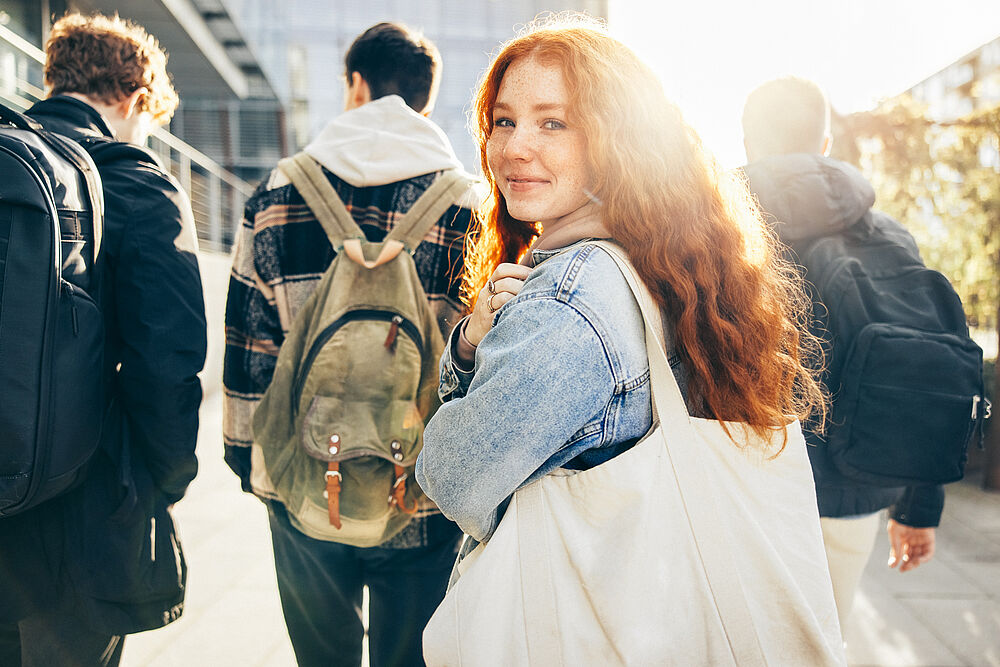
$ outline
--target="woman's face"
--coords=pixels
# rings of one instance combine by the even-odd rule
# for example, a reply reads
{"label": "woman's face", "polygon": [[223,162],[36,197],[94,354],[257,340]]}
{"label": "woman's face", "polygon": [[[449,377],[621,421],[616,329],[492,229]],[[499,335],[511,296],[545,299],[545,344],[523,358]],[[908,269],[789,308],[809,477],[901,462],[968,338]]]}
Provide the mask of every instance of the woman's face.
{"label": "woman's face", "polygon": [[514,61],[508,68],[501,82],[493,111],[493,129],[486,146],[488,164],[511,216],[516,219],[531,222],[554,223],[584,206],[590,199],[585,192],[590,183],[585,153],[586,143],[582,131],[569,122],[570,98],[561,69],[555,65],[545,64],[532,56]]}

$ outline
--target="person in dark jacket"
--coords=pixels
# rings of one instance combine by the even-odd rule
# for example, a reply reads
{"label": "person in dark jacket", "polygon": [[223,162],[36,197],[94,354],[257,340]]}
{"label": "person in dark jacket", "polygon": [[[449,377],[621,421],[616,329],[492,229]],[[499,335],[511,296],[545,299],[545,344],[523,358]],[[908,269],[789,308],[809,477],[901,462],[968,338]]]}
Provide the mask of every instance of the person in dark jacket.
{"label": "person in dark jacket", "polygon": [[151,152],[140,148],[153,126],[169,119],[178,101],[165,69],[166,55],[144,29],[116,17],[68,15],[55,23],[46,45],[45,79],[51,95],[27,112],[45,127],[88,146],[117,141],[122,146],[98,160],[105,198],[104,238],[99,268],[102,284],[100,300],[106,323],[106,356],[110,399],[99,449],[82,483],[74,490],[21,515],[0,519],[0,665],[118,665],[125,635],[163,626],[179,617],[183,607],[186,567],[169,509],[182,498],[197,469],[195,447],[202,390],[198,376],[206,356],[206,324],[192,212],[188,198]]}
{"label": "person in dark jacket", "polygon": [[[748,164],[743,169],[763,211],[781,224],[774,225],[780,240],[794,248],[818,237],[846,232],[858,225],[872,225],[919,258],[919,252],[912,236],[900,223],[884,213],[870,209],[876,200],[873,188],[858,170],[846,163],[828,157],[832,141],[829,133],[830,111],[825,94],[815,83],[796,77],[784,77],[760,85],[747,98],[742,118]],[[937,485],[896,488],[868,486],[841,475],[829,457],[821,435],[807,429],[806,435],[815,481],[822,528],[842,629],[851,608],[860,577],[873,550],[879,524],[879,510],[891,508],[887,528],[890,541],[889,565],[906,572],[933,558],[936,529],[944,506],[944,490]],[[835,403],[837,387],[830,387]],[[830,335],[817,330],[818,336]]]}

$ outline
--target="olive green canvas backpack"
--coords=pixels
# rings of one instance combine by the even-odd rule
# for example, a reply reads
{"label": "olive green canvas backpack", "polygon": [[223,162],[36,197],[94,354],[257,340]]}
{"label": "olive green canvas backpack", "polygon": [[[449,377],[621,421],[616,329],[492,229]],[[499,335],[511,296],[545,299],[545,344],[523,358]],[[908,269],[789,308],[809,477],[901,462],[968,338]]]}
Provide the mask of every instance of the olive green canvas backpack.
{"label": "olive green canvas backpack", "polygon": [[442,336],[410,255],[431,227],[472,183],[457,171],[444,171],[379,243],[368,242],[316,161],[303,153],[278,163],[323,227],[337,255],[294,320],[279,352],[274,375],[254,415],[254,442],[261,448],[268,474],[295,527],[310,537],[362,547],[377,546],[400,531],[411,519],[418,506],[430,505],[411,475],[421,446],[424,425],[437,408],[438,361],[443,349]]}

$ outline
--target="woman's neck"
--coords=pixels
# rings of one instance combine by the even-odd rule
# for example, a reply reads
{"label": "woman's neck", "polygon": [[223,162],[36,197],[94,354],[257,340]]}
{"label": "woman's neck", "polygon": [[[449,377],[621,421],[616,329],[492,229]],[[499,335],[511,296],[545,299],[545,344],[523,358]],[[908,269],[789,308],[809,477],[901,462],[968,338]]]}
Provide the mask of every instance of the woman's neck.
{"label": "woman's neck", "polygon": [[610,234],[602,222],[601,207],[595,202],[588,203],[564,217],[543,224],[543,231],[532,244],[530,250],[547,250],[565,247],[580,240],[590,238],[608,238]]}

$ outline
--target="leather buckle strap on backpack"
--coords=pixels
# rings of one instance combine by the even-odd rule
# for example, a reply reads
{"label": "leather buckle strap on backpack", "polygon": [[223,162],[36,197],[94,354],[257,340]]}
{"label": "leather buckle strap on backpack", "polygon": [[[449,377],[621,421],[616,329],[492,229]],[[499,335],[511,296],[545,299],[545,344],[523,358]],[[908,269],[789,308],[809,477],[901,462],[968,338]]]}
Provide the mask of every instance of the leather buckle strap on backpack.
{"label": "leather buckle strap on backpack", "polygon": [[332,461],[328,463],[328,469],[325,474],[326,488],[323,495],[327,498],[330,524],[339,529],[343,526],[340,517],[339,502],[342,480],[342,475],[339,470],[339,461]]}
{"label": "leather buckle strap on backpack", "polygon": [[985,451],[985,440],[986,420],[991,419],[992,409],[992,404],[990,400],[984,396],[975,395],[973,398],[971,417],[976,429],[977,441],[977,448],[981,451]]}
{"label": "leather buckle strap on backpack", "polygon": [[[327,498],[330,523],[338,529],[342,527],[339,508],[339,498],[341,490],[342,476],[339,470],[339,461],[330,461],[325,475],[326,487],[323,495]],[[398,507],[404,514],[414,514],[417,509],[416,501],[408,508],[405,503],[406,485],[405,481],[408,476],[404,468],[398,465],[394,465],[395,478],[388,501],[389,505]]]}
{"label": "leather buckle strap on backpack", "polygon": [[388,500],[389,504],[398,507],[399,510],[406,514],[412,514],[416,512],[417,508],[416,500],[411,507],[406,507],[405,502],[406,486],[405,481],[408,476],[404,468],[398,465],[394,465],[394,470],[396,478],[391,491],[391,494]]}

